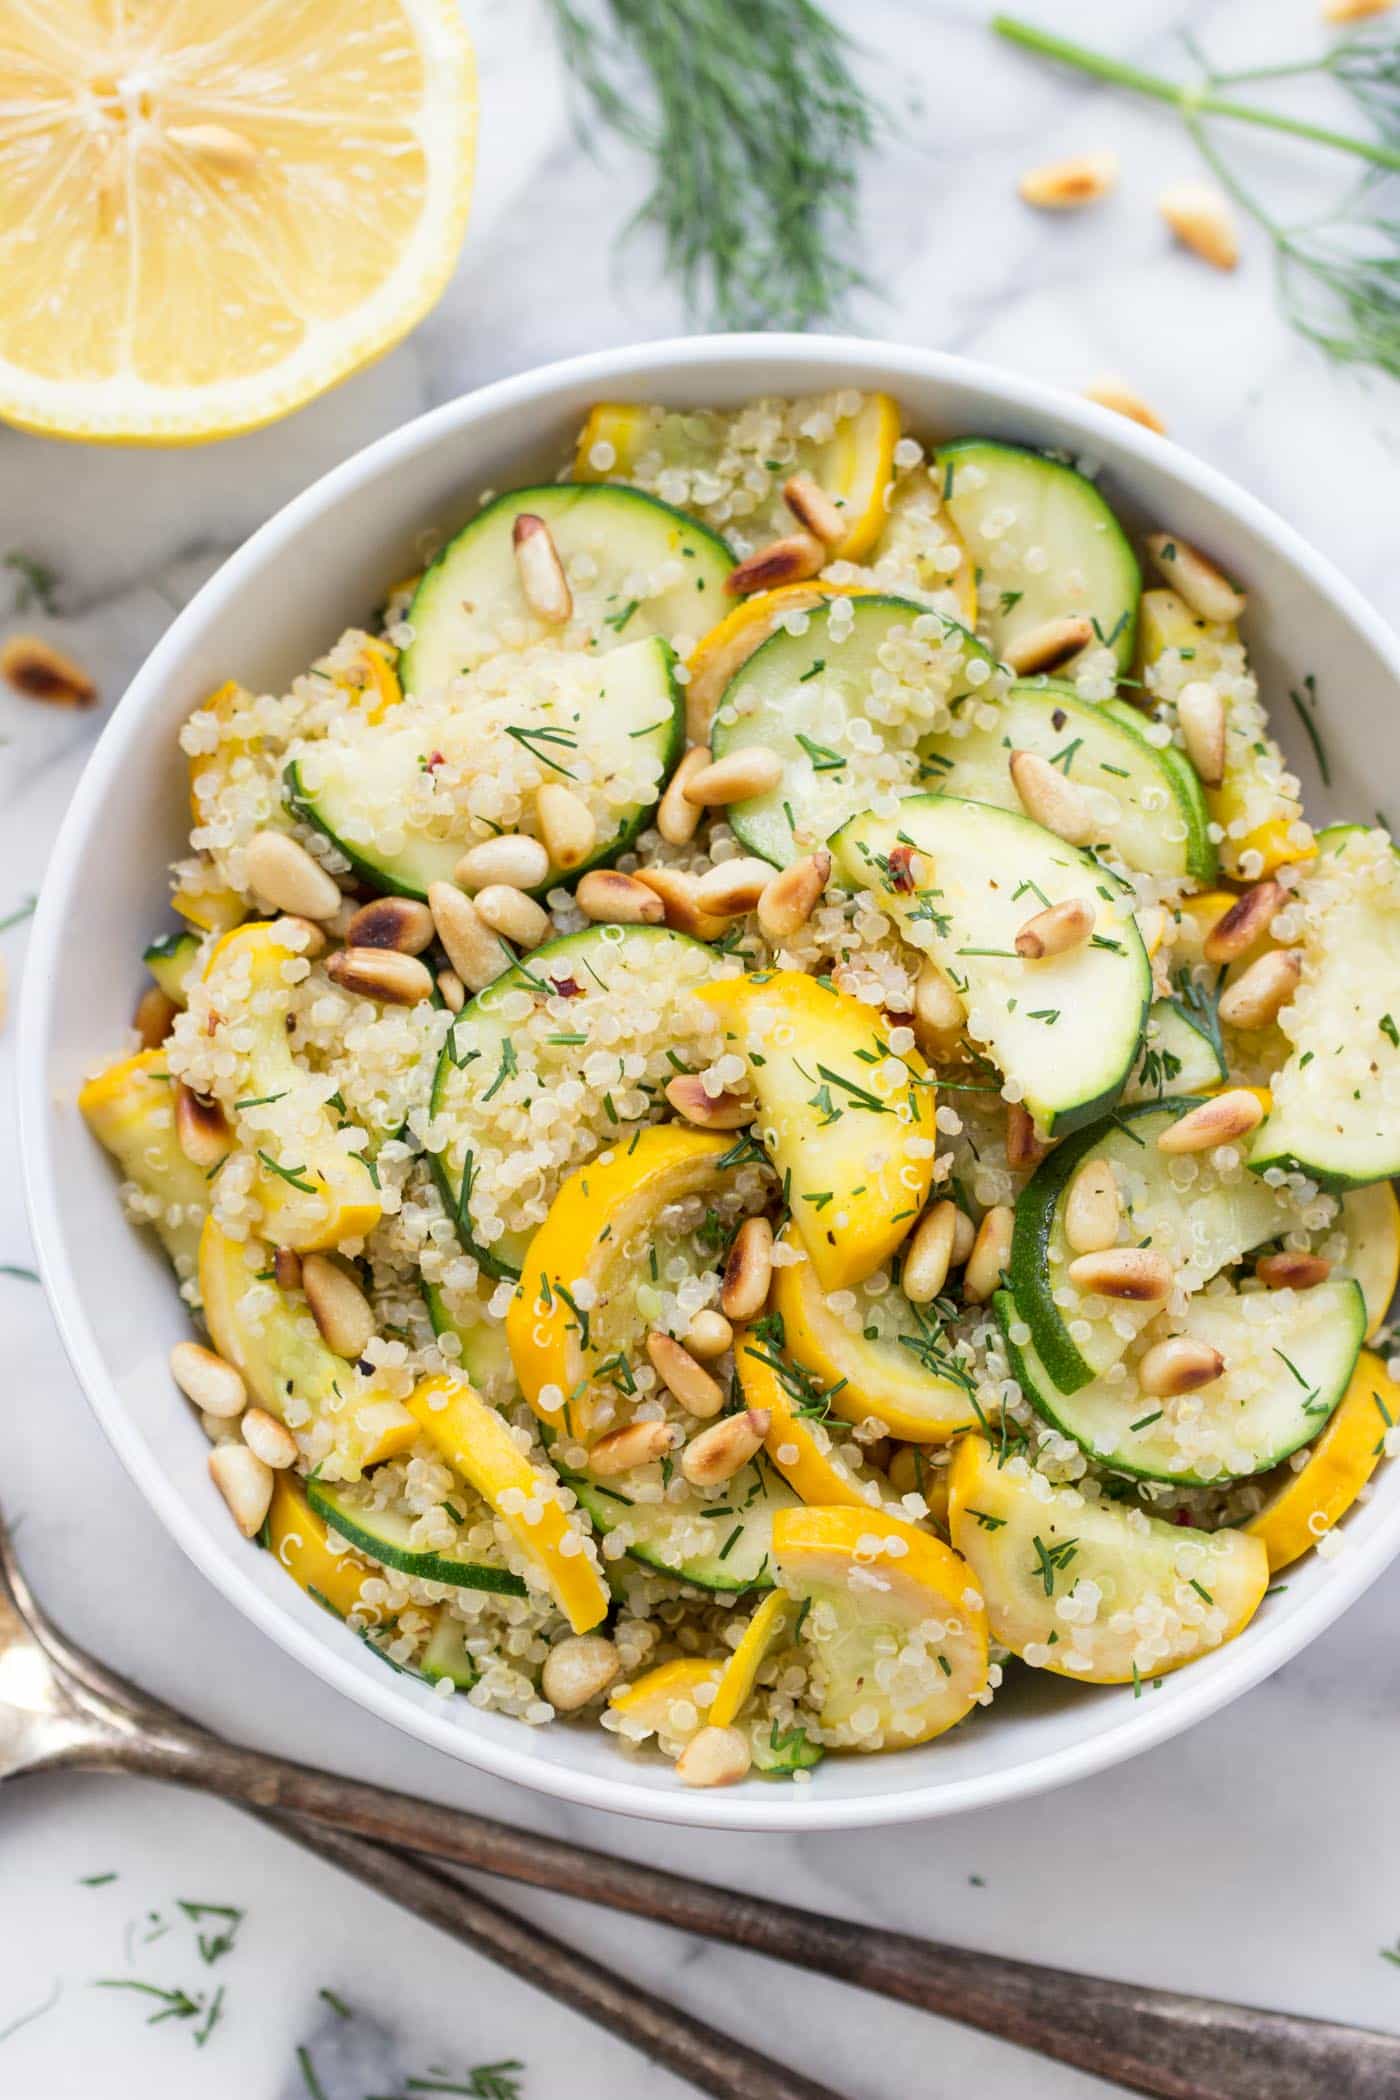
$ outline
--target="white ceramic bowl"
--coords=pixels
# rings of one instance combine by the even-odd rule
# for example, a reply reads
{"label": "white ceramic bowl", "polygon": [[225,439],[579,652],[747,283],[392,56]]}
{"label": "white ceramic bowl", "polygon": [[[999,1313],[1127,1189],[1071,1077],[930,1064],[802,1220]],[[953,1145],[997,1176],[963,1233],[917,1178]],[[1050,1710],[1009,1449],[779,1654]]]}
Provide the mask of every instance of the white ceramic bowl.
{"label": "white ceramic bowl", "polygon": [[[580,358],[501,382],[414,421],[329,474],[256,533],[183,611],[115,711],[77,790],[51,859],[30,945],[21,1026],[21,1111],[29,1200],[40,1261],[68,1351],[99,1419],[134,1479],[198,1568],[288,1652],[360,1704],[455,1757],[570,1800],[663,1820],[762,1830],[834,1828],[908,1820],[984,1805],[1083,1776],[1169,1737],[1258,1682],[1329,1625],[1400,1549],[1400,1465],[1382,1470],[1372,1499],[1349,1518],[1341,1556],[1301,1563],[1240,1638],[1139,1698],[1018,1671],[997,1704],[940,1741],[892,1756],[831,1758],[806,1788],[752,1780],[738,1789],[696,1794],[678,1787],[668,1768],[629,1763],[600,1730],[530,1729],[392,1674],[236,1533],[206,1473],[204,1436],[166,1373],[166,1353],[188,1323],[159,1252],[120,1220],[111,1165],[84,1129],[73,1102],[81,1080],[125,1039],[146,940],[169,920],[165,865],[182,850],[186,808],[178,725],[225,676],[276,691],[415,565],[418,534],[467,519],[482,488],[516,485],[565,456],[588,405],[601,397],[728,407],[757,394],[794,394],[845,385],[890,390],[923,436],[981,432],[1101,461],[1107,496],[1135,527],[1165,526],[1213,551],[1250,590],[1248,637],[1276,729],[1303,777],[1311,815],[1371,817],[1378,801],[1377,759],[1391,747],[1398,644],[1349,584],[1288,526],[1205,464],[1121,418],[1018,378],[924,351],[829,337],[687,339]],[[1304,670],[1315,672],[1326,718],[1334,784],[1323,791],[1285,695]],[[73,971],[75,928],[82,927],[81,970]]]}

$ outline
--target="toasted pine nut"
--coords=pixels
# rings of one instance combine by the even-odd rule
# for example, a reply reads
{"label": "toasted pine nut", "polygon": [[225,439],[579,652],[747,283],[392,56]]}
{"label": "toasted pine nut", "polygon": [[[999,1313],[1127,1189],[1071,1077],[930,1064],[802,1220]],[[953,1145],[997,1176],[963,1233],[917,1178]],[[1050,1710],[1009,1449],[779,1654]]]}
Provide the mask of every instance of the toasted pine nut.
{"label": "toasted pine nut", "polygon": [[315,922],[331,918],[342,904],[342,893],[329,874],[296,839],[282,831],[264,830],[253,835],[244,849],[245,878],[253,890],[276,910]]}
{"label": "toasted pine nut", "polygon": [[97,687],[90,677],[74,659],[41,638],[27,635],[10,636],[0,649],[0,676],[24,697],[50,705],[78,708],[90,707],[97,700]]}
{"label": "toasted pine nut", "polygon": [[1092,933],[1095,920],[1094,908],[1085,899],[1071,898],[1052,905],[1027,919],[1015,935],[1014,944],[1017,954],[1028,960],[1037,960],[1055,956],[1083,945]]}
{"label": "toasted pine nut", "polygon": [[1177,699],[1177,712],[1187,756],[1203,785],[1219,786],[1224,774],[1226,758],[1226,712],[1222,695],[1207,680],[1192,680],[1182,690]]}
{"label": "toasted pine nut", "polygon": [[453,969],[443,969],[437,973],[435,981],[446,1008],[453,1014],[460,1012],[466,1003],[466,988],[460,976]]}
{"label": "toasted pine nut", "polygon": [[827,550],[819,539],[805,531],[774,541],[757,549],[738,564],[725,579],[724,588],[729,595],[743,596],[811,578],[819,574],[827,559]]}
{"label": "toasted pine nut", "polygon": [[1255,1264],[1255,1276],[1270,1289],[1311,1289],[1327,1280],[1333,1266],[1326,1257],[1306,1252],[1285,1251],[1263,1255]]}
{"label": "toasted pine nut", "polygon": [[621,1667],[621,1657],[615,1644],[601,1634],[567,1636],[553,1647],[545,1659],[541,1675],[541,1689],[546,1700],[559,1712],[577,1711],[602,1695],[617,1677]]}
{"label": "toasted pine nut", "polygon": [[537,838],[518,833],[505,834],[479,842],[466,852],[456,866],[453,879],[458,886],[470,892],[504,882],[526,891],[535,889],[545,882],[549,872],[550,856],[544,844]]}
{"label": "toasted pine nut", "polygon": [[738,857],[711,867],[697,879],[696,896],[701,908],[724,917],[736,917],[755,909],[772,877],[772,863],[753,857]]}
{"label": "toasted pine nut", "polygon": [[756,1111],[753,1102],[726,1090],[714,1096],[706,1091],[699,1074],[677,1074],[666,1084],[665,1093],[668,1102],[686,1120],[703,1129],[730,1130],[745,1126],[753,1120]]}
{"label": "toasted pine nut", "polygon": [[767,939],[775,944],[787,941],[809,921],[824,891],[831,872],[831,854],[824,847],[792,863],[768,881],[757,902],[758,925]]}
{"label": "toasted pine nut", "polygon": [[1238,959],[1266,934],[1273,920],[1286,901],[1286,894],[1281,885],[1269,878],[1243,892],[1217,922],[1202,944],[1205,960],[1214,963],[1228,963]]}
{"label": "toasted pine nut", "polygon": [[701,815],[700,807],[688,799],[685,792],[688,782],[711,764],[708,747],[696,744],[686,751],[672,776],[661,799],[656,816],[657,830],[667,843],[677,845],[688,843],[697,829]]}
{"label": "toasted pine nut", "polygon": [[1121,415],[1158,434],[1166,434],[1167,425],[1151,405],[1125,382],[1106,374],[1084,389],[1085,398]]}
{"label": "toasted pine nut", "polygon": [[687,800],[697,807],[723,806],[767,793],[777,786],[782,776],[782,761],[777,753],[762,745],[747,745],[739,748],[695,771],[687,781],[683,791]]}
{"label": "toasted pine nut", "polygon": [[477,992],[493,981],[512,961],[510,952],[485,923],[472,900],[451,884],[433,883],[428,890],[428,901],[440,941],[456,974],[470,991]]}
{"label": "toasted pine nut", "polygon": [[137,1004],[133,1018],[133,1024],[139,1036],[143,1050],[159,1048],[168,1036],[179,1009],[158,984],[151,984],[143,992]]}
{"label": "toasted pine nut", "polygon": [[331,1258],[321,1253],[307,1253],[302,1258],[302,1288],[321,1336],[333,1353],[354,1362],[360,1358],[376,1332],[376,1317],[368,1299],[353,1278]]}
{"label": "toasted pine nut", "polygon": [[1053,619],[1025,632],[1010,642],[1002,652],[1004,661],[1018,676],[1027,677],[1051,672],[1061,666],[1087,646],[1093,640],[1093,626],[1089,619],[1080,615]]}
{"label": "toasted pine nut", "polygon": [[1175,236],[1185,246],[1218,269],[1228,271],[1235,269],[1239,259],[1239,244],[1233,217],[1226,198],[1217,190],[1203,182],[1189,181],[1170,186],[1159,195],[1158,208]]}
{"label": "toasted pine nut", "polygon": [[1218,567],[1197,548],[1173,534],[1159,532],[1149,536],[1144,543],[1157,571],[1200,619],[1213,623],[1227,624],[1239,619],[1247,608],[1247,597],[1234,586]]}
{"label": "toasted pine nut", "polygon": [[589,1471],[600,1477],[612,1477],[658,1460],[673,1448],[678,1439],[678,1431],[666,1422],[649,1420],[632,1423],[599,1438],[590,1449],[588,1463]]}
{"label": "toasted pine nut", "polygon": [[1301,978],[1301,955],[1295,950],[1275,950],[1266,952],[1246,968],[1238,979],[1222,992],[1218,1004],[1220,1019],[1232,1026],[1247,1030],[1262,1029],[1274,1021],[1283,1007],[1290,1002]]}
{"label": "toasted pine nut", "polygon": [[696,878],[680,869],[659,867],[638,869],[635,879],[661,898],[667,927],[702,940],[716,940],[726,932],[727,922],[716,915],[703,910],[696,896]]}
{"label": "toasted pine nut", "polygon": [[254,141],[243,134],[218,123],[197,123],[169,127],[164,135],[170,142],[193,154],[218,173],[245,174],[252,171],[259,158],[259,150]]}
{"label": "toasted pine nut", "polygon": [[1157,1149],[1171,1155],[1208,1150],[1246,1135],[1262,1122],[1264,1109],[1256,1094],[1245,1088],[1235,1088],[1219,1093],[1188,1112],[1158,1134]]}
{"label": "toasted pine nut", "polygon": [[952,1056],[958,1047],[966,1017],[963,1001],[955,986],[937,963],[928,958],[921,966],[915,983],[913,1021],[920,1048],[928,1055],[936,1058]]}
{"label": "toasted pine nut", "polygon": [[955,1213],[951,1265],[955,1268],[964,1266],[970,1256],[976,1241],[977,1229],[966,1213],[959,1209]]}
{"label": "toasted pine nut", "polygon": [[285,1425],[264,1409],[255,1406],[247,1409],[242,1418],[242,1434],[246,1445],[266,1465],[275,1471],[287,1469],[295,1463],[298,1453],[295,1439]]}
{"label": "toasted pine nut", "polygon": [[1111,1164],[1101,1156],[1086,1161],[1076,1172],[1066,1196],[1064,1219],[1065,1238],[1075,1254],[1095,1254],[1115,1246],[1123,1210],[1117,1183]]}
{"label": "toasted pine nut", "polygon": [[762,1446],[771,1426],[771,1412],[767,1409],[750,1409],[741,1413],[725,1416],[692,1439],[681,1455],[681,1472],[693,1486],[712,1486],[729,1479],[751,1460]]}
{"label": "toasted pine nut", "polygon": [[219,1445],[210,1453],[208,1464],[210,1474],[244,1537],[251,1538],[260,1530],[270,1505],[274,1482],[274,1471],[245,1444],[231,1442]]}
{"label": "toasted pine nut", "polygon": [[1149,1248],[1113,1247],[1081,1254],[1068,1264],[1067,1273],[1070,1281],[1082,1292],[1133,1302],[1150,1302],[1166,1297],[1172,1288],[1173,1274],[1165,1255]]}
{"label": "toasted pine nut", "polygon": [[708,1725],[701,1728],[684,1747],[676,1763],[676,1774],[683,1784],[693,1788],[706,1788],[736,1783],[747,1776],[753,1760],[749,1741],[737,1727]]}
{"label": "toasted pine nut", "polygon": [[1048,1155],[1049,1146],[1040,1139],[1036,1131],[1033,1118],[1020,1102],[1007,1104],[1006,1147],[1008,1165],[1015,1171],[1031,1171]]}
{"label": "toasted pine nut", "polygon": [[580,910],[591,920],[601,923],[656,925],[666,917],[664,901],[644,883],[621,871],[597,869],[586,873],[577,884],[575,900]]}
{"label": "toasted pine nut", "polygon": [[1054,766],[1036,753],[1015,749],[1010,755],[1009,766],[1014,787],[1025,812],[1031,819],[1072,845],[1082,846],[1091,842],[1098,826],[1085,796]]}
{"label": "toasted pine nut", "polygon": [[658,1329],[648,1334],[646,1345],[649,1361],[674,1398],[692,1414],[704,1418],[715,1416],[724,1404],[724,1390],[684,1347],[670,1335]]}
{"label": "toasted pine nut", "polygon": [[692,1318],[685,1337],[685,1346],[691,1354],[708,1361],[721,1356],[732,1346],[734,1331],[729,1321],[720,1313],[710,1308],[702,1308]]}
{"label": "toasted pine nut", "polygon": [[597,840],[597,824],[587,805],[571,789],[549,781],[538,790],[536,801],[537,815],[544,843],[553,866],[566,873],[579,866],[594,850]]}
{"label": "toasted pine nut", "polygon": [[210,1170],[234,1148],[234,1134],[221,1105],[215,1100],[198,1095],[178,1080],[174,1090],[174,1119],[177,1141],[186,1158],[203,1170]]}
{"label": "toasted pine nut", "polygon": [[1112,189],[1118,179],[1118,154],[1107,150],[1067,158],[1030,169],[1020,178],[1018,189],[1022,200],[1037,208],[1055,210],[1076,209],[1095,201]]}
{"label": "toasted pine nut", "polygon": [[412,955],[420,955],[434,939],[433,919],[425,903],[404,897],[387,896],[372,900],[355,911],[346,928],[346,946],[388,949]]}
{"label": "toasted pine nut", "polygon": [[1167,1339],[1149,1348],[1137,1364],[1137,1379],[1142,1392],[1153,1397],[1176,1397],[1196,1390],[1217,1380],[1225,1370],[1225,1360],[1219,1351],[1210,1345],[1188,1337],[1180,1336]]}
{"label": "toasted pine nut", "polygon": [[767,1217],[756,1215],[745,1219],[731,1243],[724,1267],[720,1303],[723,1314],[733,1322],[747,1321],[756,1317],[766,1303],[771,1286],[773,1270],[773,1231]]}
{"label": "toasted pine nut", "polygon": [[964,1271],[964,1297],[972,1302],[983,1303],[999,1288],[1002,1276],[1010,1257],[1015,1212],[1007,1205],[996,1205],[987,1211],[978,1228]]}
{"label": "toasted pine nut", "polygon": [[173,1347],[168,1358],[171,1375],[182,1393],[202,1412],[223,1419],[233,1419],[242,1413],[248,1402],[244,1379],[235,1367],[213,1351],[195,1341],[183,1341]]}
{"label": "toasted pine nut", "polygon": [[522,512],[515,518],[512,529],[512,543],[521,591],[530,609],[541,619],[558,625],[568,621],[573,609],[571,592],[553,537],[546,522],[534,513]]}
{"label": "toasted pine nut", "polygon": [[906,1246],[900,1279],[904,1295],[912,1304],[928,1304],[944,1290],[952,1260],[958,1212],[955,1204],[945,1198],[934,1204],[918,1222]]}
{"label": "toasted pine nut", "polygon": [[433,975],[419,958],[390,949],[347,947],[335,952],[326,963],[327,975],[344,989],[384,1004],[414,1005],[432,996]]}
{"label": "toasted pine nut", "polygon": [[272,1265],[277,1288],[285,1292],[298,1291],[302,1288],[302,1269],[300,1253],[288,1247],[279,1247],[274,1250]]}
{"label": "toasted pine nut", "polygon": [[[325,926],[300,915],[283,913],[272,924],[272,933],[279,943],[293,952],[309,958],[319,957],[328,945]],[[334,918],[338,918],[341,911],[346,911],[345,926],[353,922],[354,912],[349,907],[349,900],[342,898]]]}
{"label": "toasted pine nut", "polygon": [[809,475],[797,474],[789,478],[782,489],[785,504],[804,531],[829,548],[834,548],[846,537],[848,529],[839,506]]}
{"label": "toasted pine nut", "polygon": [[477,892],[472,902],[479,917],[489,929],[528,950],[537,947],[551,936],[553,925],[548,913],[537,901],[515,886],[503,883],[488,885]]}

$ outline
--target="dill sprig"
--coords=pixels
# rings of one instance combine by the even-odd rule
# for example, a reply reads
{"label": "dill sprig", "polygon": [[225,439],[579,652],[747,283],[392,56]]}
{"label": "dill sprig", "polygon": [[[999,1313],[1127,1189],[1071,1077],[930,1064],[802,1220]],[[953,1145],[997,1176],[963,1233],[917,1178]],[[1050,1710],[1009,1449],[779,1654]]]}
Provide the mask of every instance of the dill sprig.
{"label": "dill sprig", "polygon": [[855,262],[860,165],[877,134],[883,111],[852,70],[852,45],[814,0],[764,0],[761,6],[738,7],[730,0],[550,0],[565,59],[602,122],[649,158],[653,184],[634,221],[659,230],[668,271],[678,279],[691,313],[719,329],[798,328],[835,315],[863,278]]}
{"label": "dill sprig", "polygon": [[[1400,168],[1400,39],[1387,35],[1351,37],[1308,59],[1223,73],[1215,71],[1190,38],[1185,41],[1202,74],[1194,83],[1169,80],[1006,16],[995,16],[991,25],[999,36],[1037,54],[1177,108],[1203,158],[1234,203],[1265,235],[1272,246],[1281,306],[1290,326],[1339,362],[1370,366],[1400,378],[1400,218],[1377,193]],[[1334,208],[1308,224],[1286,227],[1230,167],[1205,127],[1210,118],[1249,124],[1343,153],[1368,164],[1365,179]],[[1370,138],[1314,123],[1221,90],[1304,76],[1330,77],[1346,92],[1378,135]]]}

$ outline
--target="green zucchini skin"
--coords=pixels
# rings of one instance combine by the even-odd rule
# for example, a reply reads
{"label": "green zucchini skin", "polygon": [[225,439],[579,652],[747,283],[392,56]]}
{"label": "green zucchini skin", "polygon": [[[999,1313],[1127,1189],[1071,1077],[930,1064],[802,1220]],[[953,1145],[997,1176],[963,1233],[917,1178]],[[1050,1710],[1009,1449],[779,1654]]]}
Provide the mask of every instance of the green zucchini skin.
{"label": "green zucchini skin", "polygon": [[173,931],[154,939],[144,951],[142,959],[159,988],[178,1007],[183,1008],[187,1002],[187,985],[200,945],[198,937],[189,931]]}
{"label": "green zucchini skin", "polygon": [[[679,1562],[665,1557],[665,1527],[656,1541],[642,1540],[628,1546],[628,1557],[673,1580],[716,1594],[738,1594],[770,1590],[775,1584],[771,1552],[771,1515],[776,1508],[795,1505],[797,1498],[761,1458],[753,1461],[725,1485],[724,1499],[734,1505],[731,1513],[714,1517],[715,1551]],[[606,1489],[591,1477],[561,1470],[560,1475],[574,1493],[600,1535],[614,1530],[628,1507],[636,1507],[622,1491]],[[746,1511],[738,1505],[756,1481],[763,1484],[763,1495]],[[726,1553],[725,1546],[737,1526],[740,1534]]]}
{"label": "green zucchini skin", "polygon": [[320,1518],[358,1551],[390,1568],[416,1579],[523,1598],[529,1594],[525,1581],[507,1568],[455,1559],[438,1553],[408,1550],[388,1537],[379,1521],[392,1513],[356,1511],[354,1501],[312,1477],[305,1482],[308,1503]]}

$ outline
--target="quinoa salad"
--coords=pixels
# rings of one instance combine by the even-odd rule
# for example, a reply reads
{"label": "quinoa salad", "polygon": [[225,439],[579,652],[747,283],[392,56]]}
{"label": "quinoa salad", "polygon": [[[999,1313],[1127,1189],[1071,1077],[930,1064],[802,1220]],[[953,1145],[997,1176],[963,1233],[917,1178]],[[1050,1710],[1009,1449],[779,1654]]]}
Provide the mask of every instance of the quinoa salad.
{"label": "quinoa salad", "polygon": [[1041,1671],[1134,1695],[1240,1634],[1291,1561],[1343,1549],[1341,1519],[1400,1445],[1400,1361],[1386,1326],[1400,1255],[1400,858],[1379,827],[1309,824],[1249,663],[1247,599],[1212,551],[1120,523],[1088,463],[973,436],[925,443],[888,396],[847,391],[719,411],[599,404],[556,480],[482,496],[437,555],[280,693],[224,683],[184,724],[191,824],[126,1055],[85,1084],[79,1107],[119,1167],[124,1210],[163,1244],[193,1325],[169,1366],[210,1440],[210,1481],[240,1531],[385,1662],[452,1703],[610,1734],[623,1757],[672,1762],[680,1784],[819,1780],[826,1756],[897,1751],[978,1719],[1012,1674]]}

